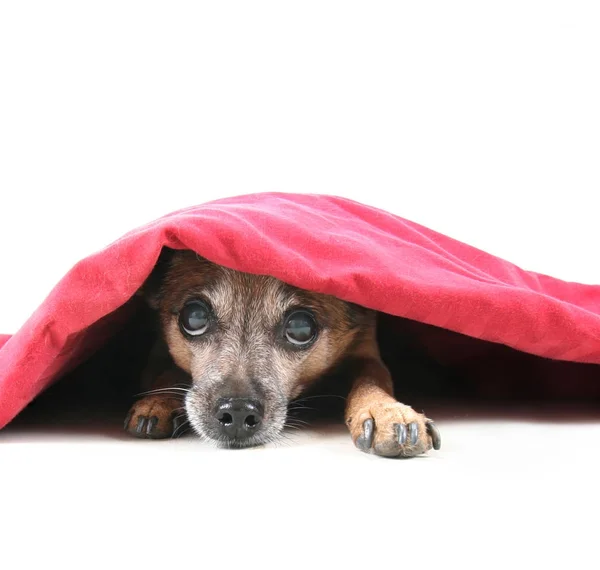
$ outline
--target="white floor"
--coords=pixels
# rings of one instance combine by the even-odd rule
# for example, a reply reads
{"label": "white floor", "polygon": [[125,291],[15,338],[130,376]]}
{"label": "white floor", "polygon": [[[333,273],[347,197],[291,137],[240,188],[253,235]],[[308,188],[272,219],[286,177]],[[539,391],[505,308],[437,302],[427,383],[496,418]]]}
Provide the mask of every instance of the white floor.
{"label": "white floor", "polygon": [[131,440],[116,427],[16,425],[0,432],[0,482],[2,490],[0,518],[11,539],[0,542],[0,557],[13,563],[2,568],[31,568],[54,561],[63,568],[189,565],[220,568],[305,566],[343,568],[372,566],[401,568],[408,563],[426,567],[509,568],[597,568],[600,447],[600,413],[592,409],[493,411],[464,407],[428,410],[442,429],[443,448],[426,458],[390,461],[356,452],[343,428],[321,426],[293,434],[281,445],[239,451],[214,449],[192,437],[160,442]]}

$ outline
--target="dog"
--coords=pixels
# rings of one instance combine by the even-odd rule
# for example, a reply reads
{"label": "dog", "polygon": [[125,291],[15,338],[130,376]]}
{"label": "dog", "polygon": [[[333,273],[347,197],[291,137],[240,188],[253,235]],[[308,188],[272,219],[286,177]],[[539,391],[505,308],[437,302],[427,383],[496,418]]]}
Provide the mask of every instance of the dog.
{"label": "dog", "polygon": [[344,416],[353,441],[358,450],[388,457],[412,457],[441,447],[440,433],[433,421],[395,399],[392,378],[380,355],[376,332],[377,312],[331,296],[299,289],[270,276],[249,274],[219,266],[187,250],[178,251],[165,249],[154,271],[140,291],[158,317],[161,333],[150,354],[141,380],[147,393],[133,404],[125,420],[125,429],[135,437],[156,439],[176,436],[186,421],[201,438],[229,448],[254,446],[276,441],[283,435],[290,403],[324,378],[343,377],[349,383]]}

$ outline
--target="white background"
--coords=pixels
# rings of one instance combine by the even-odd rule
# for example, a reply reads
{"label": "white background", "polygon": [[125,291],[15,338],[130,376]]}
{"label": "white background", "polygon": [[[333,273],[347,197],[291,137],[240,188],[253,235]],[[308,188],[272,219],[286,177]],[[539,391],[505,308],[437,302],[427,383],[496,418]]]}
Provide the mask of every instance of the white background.
{"label": "white background", "polygon": [[[14,332],[73,263],[131,229],[175,209],[223,196],[262,191],[333,193],[380,206],[531,269],[586,283],[600,283],[598,212],[600,170],[600,5],[596,2],[563,1],[443,2],[284,2],[129,2],[35,2],[23,0],[0,3],[0,332]],[[366,556],[397,567],[409,553],[443,556],[449,544],[463,559],[498,550],[513,561],[524,547],[532,559],[549,556],[556,545],[581,553],[560,530],[585,518],[585,512],[563,512],[549,520],[542,513],[547,499],[540,495],[535,507],[541,516],[518,531],[521,541],[502,542],[503,531],[514,526],[527,495],[509,505],[504,498],[523,492],[520,467],[511,472],[513,483],[496,496],[486,483],[499,466],[491,460],[478,489],[459,467],[472,464],[481,440],[467,429],[474,439],[451,463],[429,462],[418,468],[396,465],[389,494],[409,493],[405,509],[387,510],[381,486],[375,504],[369,499],[378,463],[363,463],[359,481],[345,468],[317,494],[322,456],[303,453],[301,467],[286,485],[279,480],[279,498],[251,488],[248,510],[214,504],[230,491],[216,488],[205,499],[202,469],[192,462],[177,466],[176,452],[163,457],[174,466],[153,480],[152,454],[129,456],[125,469],[119,449],[83,446],[98,477],[86,485],[91,470],[73,487],[59,485],[77,472],[76,455],[66,442],[0,446],[0,468],[16,486],[13,519],[0,502],[3,520],[19,520],[20,552],[41,543],[80,552],[68,543],[74,527],[88,557],[112,547],[101,531],[119,521],[118,549],[131,531],[130,553],[158,548],[156,539],[180,526],[193,530],[195,521],[220,521],[216,532],[232,547],[218,564],[226,569],[239,541],[257,544],[246,565],[259,566],[268,552],[286,568],[296,547],[308,552],[312,564],[327,541],[327,528]],[[215,538],[205,530],[173,551],[173,564],[182,551],[200,566],[210,564],[202,549]],[[261,453],[218,464],[239,471],[237,492],[244,489],[244,473],[253,466],[252,483],[267,466]],[[54,462],[55,505],[35,477],[45,462],[65,461],[64,476]],[[450,503],[426,501],[432,484],[449,478],[457,484],[442,484]],[[337,545],[332,559],[352,568],[347,548]],[[47,508],[45,522],[29,535],[30,517]],[[344,522],[325,524],[345,503]],[[477,512],[465,510],[459,496],[479,503]],[[531,485],[547,472],[538,461]],[[119,477],[102,472],[102,465],[115,465]],[[12,467],[1,459],[12,448]],[[547,489],[569,487],[559,479]],[[123,483],[125,496],[109,486]],[[285,544],[289,550],[280,554],[274,544]],[[300,508],[310,496],[311,511]],[[497,500],[488,512],[485,498]],[[96,511],[83,507],[94,498]],[[189,494],[199,494],[190,508]]]}

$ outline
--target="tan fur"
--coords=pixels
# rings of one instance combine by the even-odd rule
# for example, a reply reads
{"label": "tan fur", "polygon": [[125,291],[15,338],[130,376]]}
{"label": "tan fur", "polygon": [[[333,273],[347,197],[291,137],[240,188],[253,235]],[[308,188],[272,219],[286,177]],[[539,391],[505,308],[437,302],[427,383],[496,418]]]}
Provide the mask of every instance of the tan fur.
{"label": "tan fur", "polygon": [[[347,400],[345,415],[345,420],[355,445],[363,433],[365,421],[373,419],[374,429],[373,441],[363,451],[372,451],[376,454],[391,457],[408,457],[421,454],[432,448],[432,439],[428,432],[427,425],[428,419],[422,414],[417,413],[409,406],[400,403],[393,396],[393,383],[389,371],[381,361],[375,339],[371,336],[360,346],[356,356],[357,375]],[[414,422],[418,424],[418,439],[413,445],[409,439],[405,444],[399,444],[397,428],[401,425],[407,427]]]}
{"label": "tan fur", "polygon": [[[181,408],[183,398],[191,425],[199,435],[212,438],[206,419],[219,397],[250,397],[260,393],[265,405],[264,420],[270,425],[266,435],[249,445],[274,440],[284,427],[288,402],[297,397],[314,382],[345,362],[353,362],[348,369],[354,380],[347,402],[346,421],[355,442],[362,450],[388,456],[409,456],[424,452],[432,447],[425,417],[394,399],[390,374],[380,358],[376,340],[376,313],[333,297],[294,288],[272,277],[246,274],[213,264],[189,251],[173,253],[153,291],[146,291],[152,306],[157,310],[168,351],[179,372],[164,371],[164,364],[149,363],[149,369],[159,371],[149,383],[152,389],[161,391],[147,396],[135,404],[126,423],[129,432],[139,437],[165,437],[174,431],[173,419]],[[280,330],[282,321],[288,310],[309,309],[319,325],[318,338],[308,347],[296,351],[283,341]],[[184,335],[180,327],[179,315],[186,302],[195,299],[206,300],[214,314],[211,333],[197,339]],[[418,442],[401,445],[397,440],[397,424],[409,425],[414,422],[418,425]],[[360,438],[368,419],[373,421],[373,436],[368,446]],[[165,362],[158,348],[155,361]]]}

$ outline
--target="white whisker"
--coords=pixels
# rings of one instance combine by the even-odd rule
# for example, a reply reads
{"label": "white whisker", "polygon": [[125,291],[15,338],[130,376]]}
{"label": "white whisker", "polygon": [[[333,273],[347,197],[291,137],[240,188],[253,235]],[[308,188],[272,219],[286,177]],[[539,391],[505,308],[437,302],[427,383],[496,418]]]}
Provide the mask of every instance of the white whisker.
{"label": "white whisker", "polygon": [[148,395],[172,395],[178,397],[185,397],[189,391],[189,389],[187,389],[176,387],[169,387],[167,388],[160,388],[139,393],[134,395],[137,397]]}

